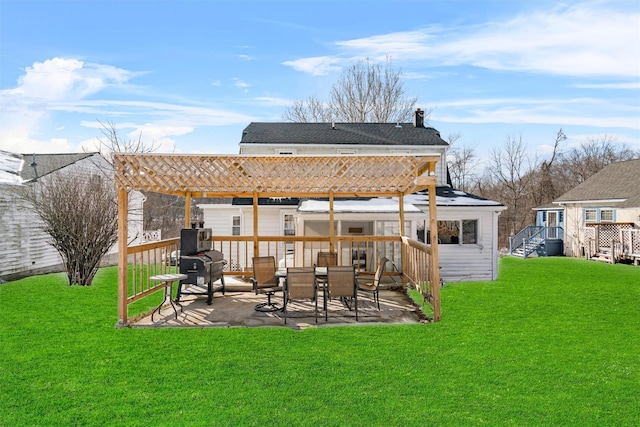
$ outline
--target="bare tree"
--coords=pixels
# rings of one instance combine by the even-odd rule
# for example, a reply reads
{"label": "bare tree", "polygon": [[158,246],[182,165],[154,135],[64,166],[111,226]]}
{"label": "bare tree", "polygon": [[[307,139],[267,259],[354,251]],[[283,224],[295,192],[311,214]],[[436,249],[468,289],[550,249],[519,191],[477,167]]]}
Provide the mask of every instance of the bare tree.
{"label": "bare tree", "polygon": [[521,137],[508,137],[502,148],[494,148],[491,152],[489,163],[483,182],[480,188],[483,197],[487,197],[500,202],[507,206],[507,210],[499,216],[499,234],[502,245],[506,242],[507,237],[522,229],[524,225],[528,224],[533,217],[531,197],[531,185],[535,161],[532,161],[527,153],[525,144]]}
{"label": "bare tree", "polygon": [[407,98],[401,78],[401,72],[392,67],[391,61],[388,57],[385,65],[371,63],[368,59],[360,61],[343,71],[339,79],[332,87],[330,91],[329,99],[326,103],[313,96],[306,101],[297,101],[283,113],[283,120],[298,122],[326,122],[333,121],[353,123],[378,122],[407,122],[411,121],[417,98]]}
{"label": "bare tree", "polygon": [[547,160],[543,161],[540,166],[535,168],[538,172],[534,172],[535,176],[533,181],[537,180],[538,184],[532,189],[534,202],[535,205],[541,205],[552,201],[564,192],[559,180],[554,175],[555,164],[561,153],[560,144],[567,139],[561,127],[557,133],[551,157]]}
{"label": "bare tree", "polygon": [[70,172],[60,172],[55,174],[50,174],[36,182],[21,188],[20,195],[32,205],[44,224],[44,230],[50,237],[49,243],[58,251],[62,258],[70,285],[76,284],[84,286],[90,285],[98,269],[100,261],[117,240],[117,207],[114,187],[112,181],[104,179],[102,175],[96,174],[88,176]]}
{"label": "bare tree", "polygon": [[609,164],[614,162],[628,160],[640,157],[640,152],[631,149],[622,144],[618,144],[614,137],[607,135],[597,138],[593,137],[586,140],[577,147],[570,149],[567,153],[560,156],[557,173],[563,173],[564,177],[563,181],[567,187],[565,191],[583,182]]}
{"label": "bare tree", "polygon": [[[149,143],[142,141],[142,132],[139,134],[137,139],[123,139],[120,135],[114,122],[110,121],[104,123],[98,120],[101,126],[102,137],[97,137],[96,147],[98,152],[106,154],[109,158],[111,153],[148,153],[156,151],[160,146],[154,142]],[[110,158],[106,160],[110,161]]]}
{"label": "bare tree", "polygon": [[319,123],[327,123],[332,121],[333,119],[331,111],[321,100],[314,96],[310,96],[307,100],[297,101],[283,113],[283,119],[286,121],[306,123],[314,122]]}
{"label": "bare tree", "polygon": [[479,164],[479,160],[475,152],[475,148],[465,145],[453,145],[461,138],[461,134],[457,133],[448,136],[446,141],[450,144],[447,153],[447,164],[452,186],[454,188],[469,192],[477,185],[477,178],[474,171]]}

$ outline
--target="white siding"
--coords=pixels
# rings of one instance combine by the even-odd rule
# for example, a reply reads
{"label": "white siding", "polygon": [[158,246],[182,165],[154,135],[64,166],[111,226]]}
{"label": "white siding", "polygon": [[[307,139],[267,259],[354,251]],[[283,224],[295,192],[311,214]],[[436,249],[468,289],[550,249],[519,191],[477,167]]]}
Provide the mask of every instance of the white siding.
{"label": "white siding", "polygon": [[[0,280],[13,280],[32,275],[63,271],[62,259],[56,249],[48,243],[50,236],[43,231],[44,225],[38,216],[34,213],[31,205],[17,198],[13,191],[15,187],[3,185],[0,190]],[[141,203],[142,195],[135,191],[130,198],[130,215],[133,222],[129,222],[130,234],[130,240],[134,240],[142,223],[141,219],[142,211]],[[94,173],[99,169],[93,162],[102,160],[102,158],[94,160],[97,156],[91,156],[63,169],[65,173],[72,171],[80,173]],[[117,252],[117,242],[103,261],[108,263],[115,261]]]}
{"label": "white siding", "polygon": [[[241,216],[241,236],[253,236],[253,206],[235,206],[228,204],[212,204],[210,205],[198,205],[203,211],[204,227],[211,228],[215,241],[215,236],[232,236],[232,216]],[[283,236],[282,212],[294,214],[297,206],[286,207],[280,206],[259,206],[258,228],[260,236]],[[233,255],[234,260],[237,260],[237,264],[229,267],[235,270],[247,270],[251,268],[251,259],[253,255],[253,243],[248,243],[247,251],[241,250]],[[222,248],[223,253],[236,249],[227,246]],[[284,254],[286,249],[282,246],[277,249],[278,254]],[[267,253],[266,243],[260,247],[261,253]]]}
{"label": "white siding", "polygon": [[0,279],[9,280],[28,275],[27,272],[44,273],[61,270],[62,261],[57,251],[47,242],[49,236],[42,231],[43,224],[30,205],[22,201],[12,194],[10,188],[1,186],[0,199],[0,246]]}
{"label": "white siding", "polygon": [[440,184],[446,183],[446,159],[445,155],[447,147],[435,146],[391,146],[369,145],[346,145],[342,146],[312,144],[308,145],[268,144],[246,144],[241,146],[241,154],[254,155],[276,155],[282,151],[294,151],[296,155],[339,155],[345,151],[353,151],[357,154],[362,155],[395,154],[429,155],[438,154],[442,157],[436,166],[436,173]]}
{"label": "white siding", "polygon": [[[438,220],[478,220],[478,240],[476,244],[445,244],[439,245],[440,276],[447,282],[470,281],[489,281],[497,279],[497,215],[494,208],[484,208],[468,206],[463,207],[438,207]],[[428,212],[426,205],[423,209]]]}

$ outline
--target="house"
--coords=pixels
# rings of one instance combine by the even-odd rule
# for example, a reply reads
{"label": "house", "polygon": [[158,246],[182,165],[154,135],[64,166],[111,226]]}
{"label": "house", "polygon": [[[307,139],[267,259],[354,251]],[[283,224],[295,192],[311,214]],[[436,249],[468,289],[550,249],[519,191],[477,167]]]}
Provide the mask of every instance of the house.
{"label": "house", "polygon": [[587,256],[596,258],[602,256],[613,262],[617,259],[629,258],[637,263],[640,255],[640,159],[612,163],[571,190],[554,200],[551,207],[538,210],[538,219],[541,225],[545,225],[542,221],[545,217],[549,220],[549,215],[554,215],[564,227],[564,249],[566,255],[576,257]]}
{"label": "house", "polygon": [[[38,154],[19,154],[0,151],[0,257],[3,261],[0,265],[0,281],[9,281],[32,275],[63,271],[62,260],[58,252],[48,242],[50,238],[43,230],[43,224],[31,205],[17,196],[15,192],[18,187],[26,185],[34,185],[39,179],[49,175],[68,171],[84,174],[99,173],[105,167],[110,171],[110,167],[98,153]],[[132,210],[130,218],[130,241],[142,235],[142,195],[136,191],[130,195],[132,206],[138,206],[136,210]],[[111,262],[115,262],[115,245],[112,251]]]}
{"label": "house", "polygon": [[[397,154],[440,157],[435,173],[439,183],[436,193],[437,199],[441,276],[447,281],[470,280],[494,280],[497,276],[497,217],[505,207],[499,203],[479,198],[453,189],[447,185],[446,153],[448,146],[436,129],[425,126],[419,109],[411,123],[251,123],[244,129],[240,144],[240,155],[302,156],[325,155],[353,156],[362,155],[387,156]],[[429,231],[428,198],[426,192],[404,197],[402,206],[405,220],[403,234],[399,227],[399,202],[396,198],[336,199],[333,204],[335,236],[402,235],[428,243]],[[328,236],[330,232],[329,207],[330,201],[326,199],[260,198],[259,235],[281,235]],[[248,236],[253,235],[252,200],[235,198],[219,203],[202,203],[197,206],[203,211],[203,220],[214,236]],[[371,244],[339,255],[369,269],[375,265],[377,249]],[[304,265],[313,263],[313,251],[302,252]],[[248,260],[239,258],[238,264],[230,268],[241,270]],[[396,254],[392,261],[397,264],[400,255]]]}

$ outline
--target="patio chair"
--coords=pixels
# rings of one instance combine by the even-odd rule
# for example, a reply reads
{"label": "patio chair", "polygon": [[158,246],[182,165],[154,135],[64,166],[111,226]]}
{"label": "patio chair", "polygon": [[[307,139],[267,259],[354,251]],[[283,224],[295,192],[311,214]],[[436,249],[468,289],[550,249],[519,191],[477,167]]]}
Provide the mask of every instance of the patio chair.
{"label": "patio chair", "polygon": [[375,302],[377,303],[378,310],[380,310],[379,291],[379,287],[382,276],[386,267],[386,263],[389,261],[386,257],[382,257],[379,261],[375,274],[371,282],[361,283],[358,279],[357,284],[357,290],[367,292],[372,294]]}
{"label": "patio chair", "polygon": [[267,302],[258,304],[254,307],[256,311],[265,312],[272,312],[282,310],[282,307],[277,304],[272,302],[271,298],[276,292],[284,290],[280,284],[280,278],[276,277],[275,257],[271,256],[253,257],[253,276],[251,279],[256,296],[259,293],[267,295]]}
{"label": "patio chair", "polygon": [[287,308],[288,302],[296,300],[296,301],[309,299],[315,302],[315,321],[317,324],[318,310],[318,286],[314,267],[291,267],[287,269],[287,276],[284,289],[284,323],[287,324]]}
{"label": "patio chair", "polygon": [[337,252],[318,252],[317,257],[317,266],[319,267],[338,266],[337,257]]}
{"label": "patio chair", "polygon": [[[317,257],[317,262],[315,266],[325,268],[329,266],[334,266],[338,265],[337,254],[336,252],[318,252]],[[326,276],[322,275],[317,277],[318,282],[319,286],[323,288],[326,284]]]}
{"label": "patio chair", "polygon": [[358,321],[358,308],[357,299],[355,266],[327,266],[327,285],[325,288],[325,320],[328,321],[328,310],[326,304],[327,298],[338,298],[343,299],[350,311],[351,309],[346,299],[348,298],[354,301],[355,312],[356,316],[356,321]]}

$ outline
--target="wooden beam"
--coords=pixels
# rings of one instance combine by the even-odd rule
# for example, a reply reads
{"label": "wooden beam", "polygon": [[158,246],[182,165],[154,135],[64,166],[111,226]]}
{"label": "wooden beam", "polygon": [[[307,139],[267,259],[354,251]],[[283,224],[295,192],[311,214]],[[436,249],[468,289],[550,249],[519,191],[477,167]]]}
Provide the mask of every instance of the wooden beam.
{"label": "wooden beam", "polygon": [[418,177],[414,181],[416,185],[421,187],[426,186],[437,185],[438,181],[438,179],[436,175],[430,176],[423,175]]}
{"label": "wooden beam", "polygon": [[126,190],[120,188],[118,191],[118,326],[128,326],[128,306],[127,302],[128,292],[128,258],[127,254],[128,222],[128,195]]}

